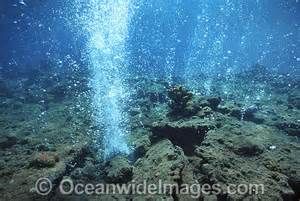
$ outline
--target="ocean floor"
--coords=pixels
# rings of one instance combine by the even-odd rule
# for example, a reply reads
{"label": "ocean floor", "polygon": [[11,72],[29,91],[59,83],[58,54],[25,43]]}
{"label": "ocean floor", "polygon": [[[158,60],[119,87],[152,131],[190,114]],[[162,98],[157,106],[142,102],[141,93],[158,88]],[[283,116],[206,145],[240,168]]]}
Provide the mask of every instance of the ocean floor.
{"label": "ocean floor", "polygon": [[[95,137],[92,132],[96,129],[92,122],[89,94],[88,80],[84,73],[76,70],[60,76],[51,69],[15,74],[7,72],[8,77],[0,77],[0,200],[47,200],[51,201],[62,200],[84,200],[88,201],[101,200],[171,200],[175,201],[190,200],[222,200],[271,201],[278,200],[295,201],[300,199],[300,93],[299,80],[293,81],[286,75],[270,75],[266,73],[253,71],[239,74],[231,80],[219,78],[213,80],[210,94],[191,92],[177,82],[171,88],[165,80],[138,77],[127,81],[131,83],[134,99],[127,108],[130,115],[131,134],[128,141],[133,151],[129,156],[117,155],[105,161],[99,155],[94,145]],[[182,189],[184,184],[218,184],[222,190],[221,194],[202,195],[194,199],[189,195],[178,194],[174,191],[161,194],[136,195],[132,192],[127,195],[60,195],[59,190],[59,182],[67,177],[76,182],[97,184],[98,183],[132,183],[141,184],[145,181],[152,183],[164,182],[177,185]],[[231,184],[264,184],[264,194],[229,194],[226,187]],[[46,197],[36,194],[35,184],[38,178],[48,177],[53,184],[53,190]],[[258,89],[264,89],[264,96],[250,100]],[[243,94],[250,94],[249,101],[245,104]],[[205,91],[204,85],[199,80],[199,91]],[[224,92],[224,85],[233,90]]]}

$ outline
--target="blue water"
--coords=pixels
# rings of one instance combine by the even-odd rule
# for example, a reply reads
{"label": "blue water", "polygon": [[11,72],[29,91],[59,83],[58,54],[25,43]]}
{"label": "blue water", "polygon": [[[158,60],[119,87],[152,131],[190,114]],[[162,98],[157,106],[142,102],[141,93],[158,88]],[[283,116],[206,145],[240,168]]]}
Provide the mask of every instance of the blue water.
{"label": "blue water", "polygon": [[[209,95],[213,79],[221,74],[226,78],[237,72],[250,68],[256,64],[264,65],[272,72],[280,72],[299,77],[300,57],[300,4],[298,0],[259,0],[253,1],[239,0],[205,0],[201,1],[191,0],[148,0],[68,0],[64,1],[52,0],[45,1],[29,0],[4,1],[0,1],[0,69],[25,69],[38,64],[43,60],[51,60],[60,64],[68,58],[84,63],[83,68],[87,68],[91,73],[89,78],[92,93],[93,123],[100,128],[94,132],[99,138],[99,149],[106,156],[116,152],[129,153],[131,148],[127,145],[126,138],[130,132],[126,107],[131,100],[132,89],[126,83],[126,79],[138,76],[145,76],[153,78],[163,78],[171,85],[177,80],[183,80],[184,85],[196,91],[200,81],[204,81],[205,93]],[[229,90],[224,87],[224,91]]]}

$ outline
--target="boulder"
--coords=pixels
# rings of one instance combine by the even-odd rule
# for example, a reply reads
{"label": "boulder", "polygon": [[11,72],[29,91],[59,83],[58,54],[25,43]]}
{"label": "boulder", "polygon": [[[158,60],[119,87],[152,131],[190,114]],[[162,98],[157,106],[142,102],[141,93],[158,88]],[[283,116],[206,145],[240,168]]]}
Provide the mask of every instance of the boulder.
{"label": "boulder", "polygon": [[109,183],[126,183],[130,181],[131,181],[133,174],[133,168],[129,163],[128,159],[126,157],[120,156],[116,156],[116,157],[110,160],[107,164],[105,170],[105,181]]}
{"label": "boulder", "polygon": [[[147,184],[159,184],[159,181],[162,185],[167,184],[169,185],[167,186],[180,187],[180,183],[196,182],[189,178],[187,174],[189,173],[193,174],[189,171],[186,171],[188,160],[185,156],[181,148],[173,145],[171,141],[166,139],[153,144],[151,148],[147,152],[144,157],[135,162],[135,166],[133,179],[136,184],[141,184],[145,181],[147,181]],[[174,194],[171,188],[166,188],[163,194],[159,194],[160,199],[152,199],[155,200],[170,200],[167,198],[177,198],[178,201],[178,195]],[[161,199],[164,197],[166,199]],[[187,179],[187,181],[184,180]]]}
{"label": "boulder", "polygon": [[219,97],[207,96],[209,97],[203,96],[199,97],[197,97],[196,96],[195,101],[199,108],[210,107],[213,111],[217,110],[221,102],[221,98]]}
{"label": "boulder", "polygon": [[223,105],[218,108],[218,111],[223,114],[226,114],[230,116],[237,117],[235,118],[241,119],[242,115],[242,110],[241,105],[227,103]]}
{"label": "boulder", "polygon": [[203,107],[197,114],[197,116],[203,118],[207,116],[212,114],[213,112],[211,108],[207,106]]}
{"label": "boulder", "polygon": [[59,159],[58,155],[54,152],[38,152],[33,154],[32,159],[30,163],[30,166],[36,168],[41,168],[54,167],[59,160]]}
{"label": "boulder", "polygon": [[144,156],[147,151],[149,148],[151,144],[150,140],[148,136],[143,136],[145,137],[139,138],[136,142],[135,140],[133,147],[134,145],[134,151],[133,155],[134,159],[136,159]]}
{"label": "boulder", "polygon": [[192,102],[193,94],[181,86],[175,86],[168,89],[167,94],[168,92],[168,97],[170,100],[169,104],[170,110],[169,114],[171,115],[169,116],[187,116],[192,115],[193,111],[195,112],[193,109]]}
{"label": "boulder", "polygon": [[255,123],[260,124],[264,122],[265,121],[263,117],[257,113],[259,111],[258,107],[254,106],[250,106],[246,108],[241,107],[243,106],[233,104],[230,104],[222,106],[217,110],[223,114],[227,114],[240,120],[250,121]]}
{"label": "boulder", "polygon": [[209,102],[209,107],[214,110],[216,110],[221,102],[221,98],[219,97],[209,97],[208,99],[207,97],[208,104]]}
{"label": "boulder", "polygon": [[255,140],[249,139],[243,139],[245,140],[241,140],[237,141],[237,143],[234,148],[234,152],[239,155],[244,156],[250,157],[252,156],[256,156],[262,154],[264,150],[263,150],[262,146],[254,141]]}
{"label": "boulder", "polygon": [[88,180],[92,180],[96,178],[97,178],[99,171],[97,169],[96,165],[90,161],[86,161],[83,167],[79,167],[72,171],[71,176],[74,179],[82,180],[83,179]]}

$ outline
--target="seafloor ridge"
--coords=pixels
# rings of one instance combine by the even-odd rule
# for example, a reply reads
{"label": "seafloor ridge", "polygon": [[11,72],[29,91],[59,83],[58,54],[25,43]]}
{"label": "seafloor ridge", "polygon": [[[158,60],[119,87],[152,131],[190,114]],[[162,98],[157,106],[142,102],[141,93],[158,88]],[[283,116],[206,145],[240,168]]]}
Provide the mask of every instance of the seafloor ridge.
{"label": "seafloor ridge", "polygon": [[[42,67],[23,72],[13,70],[5,72],[6,76],[0,78],[0,125],[1,129],[0,142],[0,186],[1,200],[139,200],[193,200],[190,196],[177,194],[136,196],[137,195],[117,195],[63,196],[57,192],[57,186],[63,178],[71,178],[75,181],[87,183],[141,183],[145,180],[153,184],[161,180],[173,184],[219,184],[222,188],[229,184],[263,184],[266,192],[262,195],[231,195],[224,192],[220,195],[203,195],[195,200],[298,200],[300,196],[300,146],[299,142],[300,132],[300,90],[299,81],[291,79],[289,75],[271,74],[257,68],[238,74],[229,82],[231,91],[225,95],[222,91],[222,86],[228,85],[228,80],[217,78],[212,81],[212,95],[204,96],[194,93],[177,83],[170,87],[166,81],[144,77],[136,77],[128,80],[135,97],[128,107],[131,121],[131,132],[129,143],[135,151],[129,156],[116,155],[104,163],[94,146],[93,126],[90,114],[88,75],[79,68],[67,73],[57,73],[57,69],[51,69],[46,62]],[[55,186],[53,192],[47,196],[38,196],[33,188],[36,181],[42,177],[49,177]],[[266,95],[246,107],[240,96],[246,92],[251,95],[251,90],[255,90],[263,86]],[[199,81],[199,89],[203,88]]]}

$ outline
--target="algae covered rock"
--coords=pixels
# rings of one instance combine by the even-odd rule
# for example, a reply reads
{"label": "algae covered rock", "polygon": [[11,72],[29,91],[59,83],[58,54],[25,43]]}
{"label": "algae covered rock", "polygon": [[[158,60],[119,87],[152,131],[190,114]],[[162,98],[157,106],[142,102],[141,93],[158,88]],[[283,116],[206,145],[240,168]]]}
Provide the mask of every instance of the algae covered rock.
{"label": "algae covered rock", "polygon": [[172,87],[167,91],[169,99],[170,99],[169,105],[170,109],[170,115],[173,116],[185,116],[193,114],[195,112],[192,106],[192,102],[193,94],[181,86],[176,86]]}
{"label": "algae covered rock", "polygon": [[84,167],[79,167],[74,170],[71,174],[71,177],[75,179],[79,179],[92,180],[97,178],[99,172],[96,166],[93,162],[86,159],[85,163],[82,165],[80,165]]}
{"label": "algae covered rock", "polygon": [[237,104],[232,104],[228,103],[218,108],[218,111],[222,113],[222,114],[226,114],[230,116],[234,117],[240,120],[250,121],[255,123],[260,124],[264,122],[265,120],[262,116],[258,114],[259,108],[258,106],[254,105],[253,105],[246,107],[241,106],[243,105]]}
{"label": "algae covered rock", "polygon": [[191,194],[193,193],[185,191],[185,193],[181,193],[180,190],[184,188],[188,185],[192,185],[198,183],[195,178],[192,170],[190,164],[189,158],[185,156],[184,152],[180,147],[176,146],[168,139],[164,139],[152,145],[152,147],[147,151],[146,156],[136,161],[135,166],[133,180],[137,184],[141,184],[145,182],[148,184],[156,184],[161,192],[151,199],[145,199],[148,200],[200,200],[198,199],[192,199]]}
{"label": "algae covered rock", "polygon": [[[184,175],[183,171],[186,166],[188,162],[184,154],[182,149],[178,147],[173,145],[170,140],[166,139],[156,143],[149,149],[144,157],[137,161],[136,160],[133,179],[137,183],[143,183],[145,180],[149,183],[158,184],[159,180],[162,184],[179,185],[183,180]],[[170,192],[166,192],[167,196],[171,196],[172,192],[172,188]],[[164,194],[160,196],[165,196]]]}
{"label": "algae covered rock", "polygon": [[151,144],[150,140],[148,136],[144,136],[135,141],[133,146],[134,148],[134,158],[139,158],[145,155],[145,154],[151,145]]}
{"label": "algae covered rock", "polygon": [[238,104],[229,103],[225,103],[225,104],[219,107],[218,110],[220,112],[223,114],[226,114],[230,116],[235,117],[239,119],[241,119],[242,115],[242,106]]}
{"label": "algae covered rock", "polygon": [[213,112],[211,108],[207,106],[203,107],[197,114],[197,116],[203,118],[212,114]]}
{"label": "algae covered rock", "polygon": [[216,110],[221,102],[221,98],[219,97],[208,97],[207,100],[209,104],[209,106],[211,109]]}
{"label": "algae covered rock", "polygon": [[39,168],[54,167],[59,160],[59,159],[58,155],[54,152],[36,152],[38,153],[34,153],[32,159],[30,163],[30,166],[35,168]]}
{"label": "algae covered rock", "polygon": [[105,179],[106,182],[111,183],[125,183],[129,182],[132,178],[133,174],[133,168],[129,163],[128,159],[126,157],[120,156],[116,156],[115,158],[111,159],[108,163],[106,168],[105,169],[106,174]]}
{"label": "algae covered rock", "polygon": [[246,138],[246,139],[235,142],[238,143],[235,145],[234,152],[239,155],[251,157],[249,156],[256,156],[262,154],[263,152],[264,151],[262,146],[258,143],[251,139]]}

